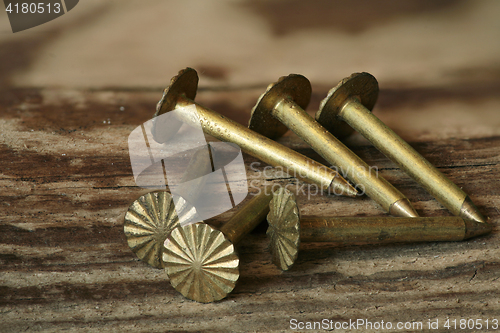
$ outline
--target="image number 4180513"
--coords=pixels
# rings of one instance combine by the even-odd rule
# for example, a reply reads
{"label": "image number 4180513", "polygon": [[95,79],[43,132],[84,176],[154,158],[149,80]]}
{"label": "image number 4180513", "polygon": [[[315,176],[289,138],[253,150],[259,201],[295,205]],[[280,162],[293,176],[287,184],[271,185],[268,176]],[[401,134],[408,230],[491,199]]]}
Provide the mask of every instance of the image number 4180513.
{"label": "image number 4180513", "polygon": [[25,0],[4,0],[6,10],[11,26],[13,33],[32,28],[48,22],[61,16],[68,12],[78,4],[79,0],[37,0],[33,1]]}
{"label": "image number 4180513", "polygon": [[25,2],[21,3],[9,3],[7,6],[6,11],[10,14],[14,13],[17,14],[21,13],[26,14],[30,13],[31,14],[37,14],[49,13],[47,14],[53,13],[57,14],[61,13],[62,9],[61,3],[57,3],[57,2],[53,4],[49,3],[46,4],[42,3],[36,3],[34,2],[30,3]]}

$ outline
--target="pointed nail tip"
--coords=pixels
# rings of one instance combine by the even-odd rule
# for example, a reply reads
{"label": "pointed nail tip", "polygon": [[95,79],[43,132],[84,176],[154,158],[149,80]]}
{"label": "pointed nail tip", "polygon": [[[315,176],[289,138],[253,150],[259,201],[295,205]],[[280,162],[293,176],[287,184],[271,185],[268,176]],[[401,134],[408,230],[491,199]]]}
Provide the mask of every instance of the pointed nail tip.
{"label": "pointed nail tip", "polygon": [[468,203],[470,202],[465,201],[462,206],[460,216],[465,219],[474,221],[479,223],[488,224],[486,220],[478,210],[473,203]]}
{"label": "pointed nail tip", "polygon": [[481,217],[473,217],[475,218],[471,217],[470,220],[471,220],[478,223],[486,225],[490,225],[490,223],[488,223],[484,217],[480,216]]}
{"label": "pointed nail tip", "polygon": [[359,192],[355,190],[355,189],[351,187],[350,189],[349,187],[347,191],[346,189],[346,193],[345,196],[350,197],[354,197],[352,198],[359,196]]}
{"label": "pointed nail tip", "polygon": [[465,219],[475,221],[479,223],[488,224],[486,219],[479,211],[477,207],[468,196],[467,196],[464,201],[460,210],[460,217],[464,218]]}
{"label": "pointed nail tip", "polygon": [[415,217],[419,217],[418,213],[415,210],[411,204],[408,199],[400,199],[392,204],[390,208],[389,213],[394,216],[401,217],[408,217],[412,218]]}
{"label": "pointed nail tip", "polygon": [[489,233],[493,230],[493,225],[488,223],[481,222],[473,220],[464,219],[465,227],[466,230],[464,238],[465,239],[473,238],[474,237],[488,234]]}
{"label": "pointed nail tip", "polygon": [[348,182],[344,179],[337,178],[332,181],[332,182],[326,191],[330,194],[338,195],[342,196],[351,197],[357,197],[359,194],[357,190]]}
{"label": "pointed nail tip", "polygon": [[415,212],[417,211],[411,210],[413,211],[406,212],[408,218],[409,217],[413,217],[411,218],[418,217],[419,217],[418,213]]}

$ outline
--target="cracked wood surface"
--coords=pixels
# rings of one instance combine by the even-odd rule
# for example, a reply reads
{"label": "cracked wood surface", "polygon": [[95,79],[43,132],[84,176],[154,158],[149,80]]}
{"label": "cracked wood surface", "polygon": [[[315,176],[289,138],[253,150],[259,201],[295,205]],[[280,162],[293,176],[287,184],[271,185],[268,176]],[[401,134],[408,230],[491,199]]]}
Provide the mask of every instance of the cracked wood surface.
{"label": "cracked wood surface", "polygon": [[[199,19],[204,13],[209,21],[227,15],[240,20],[241,27],[253,27],[246,41],[237,41],[230,30],[226,38],[253,56],[245,56],[236,49],[229,52],[227,64],[219,56],[229,48],[219,36],[213,39],[214,47],[202,58],[194,50],[209,39],[194,40],[192,48],[185,51],[169,50],[169,61],[155,60],[159,54],[167,54],[149,33],[160,40],[165,30],[147,25],[162,7],[159,1],[137,13],[138,23],[125,40],[122,32],[113,29],[96,37],[99,28],[119,26],[124,16],[137,12],[137,2],[123,1],[123,6],[92,1],[74,7],[74,21],[67,15],[45,26],[45,34],[0,35],[0,309],[1,331],[225,331],[287,331],[291,321],[357,320],[402,322],[469,318],[500,319],[500,235],[497,230],[499,218],[500,109],[498,62],[489,62],[500,54],[498,45],[480,48],[476,45],[494,40],[498,30],[487,28],[499,23],[496,16],[481,15],[499,7],[490,2],[444,1],[438,6],[431,1],[410,1],[404,6],[382,1],[380,7],[367,7],[365,12],[353,13],[344,7],[347,16],[364,15],[370,18],[360,26],[353,26],[350,19],[322,25],[315,19],[331,6],[328,1],[318,1],[318,7],[304,7],[300,1],[289,1],[289,7],[278,1],[243,1],[221,4],[191,14]],[[137,259],[127,245],[123,231],[123,217],[131,202],[148,191],[135,186],[126,141],[132,130],[152,117],[164,84],[187,64],[199,70],[201,79],[197,101],[245,125],[252,107],[268,83],[294,71],[306,75],[313,84],[313,96],[308,111],[312,114],[332,86],[355,70],[372,71],[378,79],[382,90],[374,112],[427,159],[466,192],[495,226],[492,234],[462,242],[343,246],[321,243],[302,244],[298,260],[290,271],[280,272],[271,262],[263,223],[238,246],[241,263],[240,278],[234,292],[221,302],[206,305],[186,300],[170,286],[165,272],[151,268]],[[354,198],[329,197],[305,192],[305,184],[244,154],[249,184],[256,186],[293,183],[298,191],[298,203],[303,215],[360,216],[386,216],[379,206],[367,197]],[[426,192],[356,133],[345,141],[350,148],[410,199],[420,216],[443,216],[451,214]],[[382,46],[372,48],[372,57],[361,65],[357,53],[370,37],[380,42],[391,39],[406,43],[406,32],[421,28],[419,18],[442,35],[443,46],[435,47],[423,32],[414,32],[410,60],[403,51],[391,61],[395,69],[387,69]],[[357,44],[345,52],[345,66],[330,67],[331,72],[323,70],[332,56],[308,51],[327,37],[343,46]],[[485,38],[471,41],[481,52],[452,53],[457,50],[456,40],[445,41],[451,25],[467,38],[481,30]],[[320,157],[290,132],[280,142],[323,163]],[[307,65],[280,57],[291,42],[305,47],[291,59],[308,59]],[[417,51],[424,45],[435,51],[432,62]],[[209,221],[219,226],[234,213],[234,209]],[[283,23],[296,16],[297,9],[305,17],[298,26]],[[180,26],[178,18],[159,22],[159,27]],[[268,47],[266,55],[252,55],[256,44]],[[467,21],[478,23],[470,32],[457,29]],[[97,38],[85,48],[78,47],[92,36]],[[134,40],[149,51],[130,47]],[[170,3],[177,11],[190,6]],[[223,23],[208,28],[214,35]],[[60,61],[58,68],[51,54]],[[116,49],[103,46],[108,42]]]}

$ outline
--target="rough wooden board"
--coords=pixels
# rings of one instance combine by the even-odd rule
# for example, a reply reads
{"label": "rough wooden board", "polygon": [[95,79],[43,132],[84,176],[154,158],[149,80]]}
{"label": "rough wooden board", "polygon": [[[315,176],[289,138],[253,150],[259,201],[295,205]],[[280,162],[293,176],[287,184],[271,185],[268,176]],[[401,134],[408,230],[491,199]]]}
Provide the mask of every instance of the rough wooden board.
{"label": "rough wooden board", "polygon": [[[312,114],[331,87],[354,71],[369,71],[378,78],[382,89],[375,113],[470,195],[481,211],[498,227],[499,207],[500,85],[497,1],[379,1],[375,4],[358,1],[296,1],[167,2],[163,0],[106,2],[87,0],[63,17],[27,31],[11,35],[5,15],[0,15],[0,278],[0,331],[237,331],[287,331],[290,319],[309,321],[323,320],[418,321],[471,318],[500,319],[499,232],[466,242],[344,247],[325,244],[303,244],[297,264],[288,272],[280,272],[270,263],[264,224],[240,245],[241,278],[233,294],[217,304],[201,304],[184,299],[171,287],[165,274],[140,262],[128,248],[122,231],[123,217],[129,204],[147,190],[135,187],[127,149],[127,137],[134,128],[150,118],[168,80],[186,65],[200,70],[200,91],[197,100],[245,125],[249,111],[266,85],[291,72],[303,74],[313,83],[313,97],[308,111]],[[350,147],[411,199],[419,213],[425,217],[450,214],[360,136],[355,134],[346,141]],[[303,214],[362,216],[385,215],[375,203],[367,198],[349,199],[299,194],[298,200]],[[247,175],[255,184],[296,182],[270,169],[264,176],[247,168]],[[313,158],[322,159],[290,133],[281,142]],[[210,221],[218,226],[229,218],[232,210]],[[246,166],[258,160],[245,155]]]}
{"label": "rough wooden board", "polygon": [[[288,272],[281,272],[271,263],[263,226],[243,241],[239,249],[241,261],[241,277],[235,290],[227,299],[215,304],[200,304],[185,299],[171,287],[165,274],[140,262],[127,247],[122,227],[125,212],[132,201],[146,191],[135,186],[130,166],[126,139],[132,130],[150,117],[160,93],[13,89],[2,94],[2,126],[1,168],[2,200],[0,240],[2,267],[0,296],[2,324],[7,331],[63,330],[82,331],[104,329],[112,331],[200,331],[280,331],[288,329],[292,318],[302,321],[365,319],[372,321],[424,321],[436,318],[498,318],[500,314],[500,263],[500,237],[498,233],[465,242],[341,247],[330,244],[302,244],[298,263]],[[410,141],[415,148],[466,191],[495,224],[498,220],[498,159],[499,135],[466,139],[452,136],[445,139]],[[411,199],[419,213],[426,216],[450,214],[422,189],[371,146],[354,137],[350,147]],[[299,203],[303,214],[360,216],[385,215],[369,198],[353,199],[299,194]],[[200,91],[199,100],[230,115],[230,108],[219,107],[228,100],[229,92]],[[280,175],[271,170],[262,177],[248,167],[256,158],[245,156],[248,178],[259,183],[285,184],[290,179],[277,179]],[[320,160],[318,156],[292,134],[281,141],[300,152]],[[222,223],[234,212],[230,211],[213,220],[216,225]],[[385,97],[397,100],[398,92],[383,92]],[[243,94],[249,102],[257,94],[253,90]],[[379,110],[380,117],[392,113],[390,107]],[[248,113],[240,113],[236,118],[245,123]]]}

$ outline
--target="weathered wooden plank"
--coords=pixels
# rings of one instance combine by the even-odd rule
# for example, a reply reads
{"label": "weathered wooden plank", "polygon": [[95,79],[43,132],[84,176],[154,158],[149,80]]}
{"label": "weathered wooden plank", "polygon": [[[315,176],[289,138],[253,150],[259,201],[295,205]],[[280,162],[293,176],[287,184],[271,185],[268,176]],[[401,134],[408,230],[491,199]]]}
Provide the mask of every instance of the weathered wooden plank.
{"label": "weathered wooden plank", "polygon": [[[464,242],[370,246],[337,246],[333,244],[303,244],[297,263],[290,272],[281,272],[270,262],[264,225],[243,241],[239,249],[241,261],[241,277],[235,290],[226,300],[213,304],[200,304],[186,300],[171,287],[164,272],[153,269],[138,260],[128,248],[122,230],[123,217],[129,204],[147,190],[135,187],[128,155],[126,136],[137,126],[149,119],[159,94],[147,92],[118,92],[15,89],[2,99],[2,144],[0,148],[1,217],[0,234],[0,301],[2,321],[6,330],[137,330],[222,331],[227,330],[280,331],[288,329],[292,318],[304,321],[364,319],[375,321],[424,321],[436,318],[496,318],[500,313],[499,292],[500,274],[498,233]],[[419,152],[466,191],[478,205],[481,211],[496,223],[499,216],[498,180],[500,135],[470,138],[454,137],[409,141]],[[420,214],[430,216],[450,214],[434,199],[368,143],[355,137],[347,141],[351,148],[411,199]],[[358,216],[384,215],[383,211],[367,197],[354,199],[313,195],[299,191],[298,199],[302,214]],[[300,188],[304,184],[266,167],[255,158],[244,155],[248,178],[253,185],[294,183]],[[233,112],[238,112],[235,118],[244,123],[248,117],[248,108],[224,105],[229,92],[204,91],[200,93],[200,100],[231,117]],[[321,161],[320,157],[293,135],[288,135],[279,141],[306,155]],[[230,210],[210,222],[219,226],[234,212]],[[259,92],[237,93],[250,102]],[[389,116],[392,112],[387,104],[379,113],[381,117]]]}

